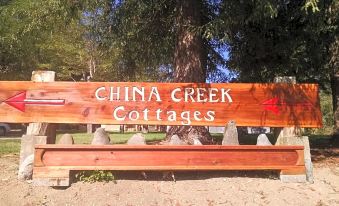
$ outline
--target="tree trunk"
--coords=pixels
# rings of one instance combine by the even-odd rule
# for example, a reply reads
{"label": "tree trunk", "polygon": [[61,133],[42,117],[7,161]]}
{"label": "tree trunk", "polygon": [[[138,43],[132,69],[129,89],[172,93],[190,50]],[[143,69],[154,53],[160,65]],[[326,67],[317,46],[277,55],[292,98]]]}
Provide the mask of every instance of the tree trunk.
{"label": "tree trunk", "polygon": [[330,62],[329,64],[332,71],[331,76],[331,84],[332,96],[333,112],[334,122],[333,120],[334,125],[332,138],[331,140],[332,144],[337,145],[339,145],[339,38],[336,38],[330,47]]}
{"label": "tree trunk", "polygon": [[[194,28],[201,25],[201,2],[193,0],[177,0],[176,23],[177,35],[174,59],[174,65],[175,69],[174,74],[174,82],[192,82],[201,83],[206,81],[206,62],[207,60],[206,51],[204,47],[202,38],[200,34],[194,31]],[[178,135],[180,139],[190,144],[193,144],[193,138],[196,137],[204,144],[209,144],[213,142],[211,136],[206,127],[188,126],[173,126],[167,131],[166,138],[168,139],[174,134]]]}
{"label": "tree trunk", "polygon": [[331,78],[332,99],[333,106],[334,124],[333,134],[331,140],[332,143],[339,144],[339,74],[334,74]]}
{"label": "tree trunk", "polygon": [[176,24],[177,32],[176,46],[175,50],[174,59],[175,74],[174,81],[179,82],[199,82],[197,83],[205,82],[206,78],[205,70],[206,66],[206,62],[207,58],[201,35],[193,31],[193,29],[201,24],[200,7],[199,1],[191,0],[178,0],[177,3]]}

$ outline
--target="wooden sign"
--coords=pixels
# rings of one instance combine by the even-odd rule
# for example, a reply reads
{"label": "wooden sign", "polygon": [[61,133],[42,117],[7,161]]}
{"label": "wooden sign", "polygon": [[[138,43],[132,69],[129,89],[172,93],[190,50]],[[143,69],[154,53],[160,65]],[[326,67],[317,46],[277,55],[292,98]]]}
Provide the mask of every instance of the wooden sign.
{"label": "wooden sign", "polygon": [[264,126],[281,127],[285,126],[318,127],[322,125],[318,94],[318,86],[314,84],[241,84],[167,83],[105,82],[55,82],[47,83],[2,81],[0,85],[0,122],[38,122],[61,123],[85,123],[108,124],[137,124],[160,125],[192,125],[223,126],[230,120],[235,120],[238,126]]}

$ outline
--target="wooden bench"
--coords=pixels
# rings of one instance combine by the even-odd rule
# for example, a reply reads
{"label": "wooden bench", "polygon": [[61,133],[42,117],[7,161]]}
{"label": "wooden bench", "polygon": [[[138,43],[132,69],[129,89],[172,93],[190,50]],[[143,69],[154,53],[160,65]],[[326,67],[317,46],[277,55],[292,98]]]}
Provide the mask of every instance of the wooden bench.
{"label": "wooden bench", "polygon": [[[126,124],[223,126],[230,120],[235,120],[238,126],[255,126],[284,127],[288,126],[303,127],[320,127],[322,123],[318,94],[318,86],[314,84],[207,84],[185,83],[132,83],[88,82],[84,83],[64,82],[41,83],[25,82],[0,82],[0,99],[4,102],[0,103],[0,116],[2,122],[34,122],[67,123]],[[224,170],[279,170],[283,174],[305,174],[304,152],[303,146],[261,146],[249,145],[229,146],[225,145],[181,146],[148,145],[142,146],[114,145],[97,146],[86,145],[59,145],[49,144],[35,146],[34,170],[33,181],[39,185],[69,186],[69,173],[73,170]]]}

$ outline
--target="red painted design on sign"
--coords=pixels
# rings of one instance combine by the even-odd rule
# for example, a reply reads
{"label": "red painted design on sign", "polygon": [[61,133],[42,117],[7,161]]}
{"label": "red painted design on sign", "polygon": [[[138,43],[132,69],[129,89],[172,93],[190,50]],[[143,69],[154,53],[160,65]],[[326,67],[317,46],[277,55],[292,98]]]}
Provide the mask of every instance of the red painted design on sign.
{"label": "red painted design on sign", "polygon": [[4,101],[7,104],[23,112],[25,112],[25,108],[27,104],[34,105],[63,105],[65,104],[65,100],[63,99],[26,99],[26,91],[22,92],[21,92],[11,97]]}
{"label": "red painted design on sign", "polygon": [[281,102],[279,98],[273,98],[271,99],[267,100],[261,104],[264,105],[264,110],[271,111],[275,114],[279,115],[278,114],[280,113],[279,106],[286,106],[301,107],[307,110],[310,110],[312,108],[312,104],[307,102],[301,103],[296,103],[292,105],[290,105],[287,103],[282,101]]}
{"label": "red painted design on sign", "polygon": [[274,98],[267,100],[261,104],[265,105],[264,108],[266,110],[271,111],[276,114],[279,114],[279,109],[277,105],[279,100],[278,98]]}

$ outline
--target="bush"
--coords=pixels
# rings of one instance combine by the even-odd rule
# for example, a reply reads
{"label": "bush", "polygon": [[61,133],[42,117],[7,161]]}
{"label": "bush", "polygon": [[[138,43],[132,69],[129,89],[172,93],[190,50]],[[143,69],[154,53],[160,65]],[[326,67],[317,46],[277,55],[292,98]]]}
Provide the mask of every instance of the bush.
{"label": "bush", "polygon": [[309,134],[330,135],[333,133],[334,123],[333,105],[332,102],[332,96],[330,93],[320,92],[320,103],[322,115],[323,127],[318,129],[308,129],[304,131]]}
{"label": "bush", "polygon": [[94,183],[95,182],[104,182],[115,181],[114,176],[111,171],[93,170],[95,171],[82,171],[76,174],[75,176],[77,180],[84,182]]}

